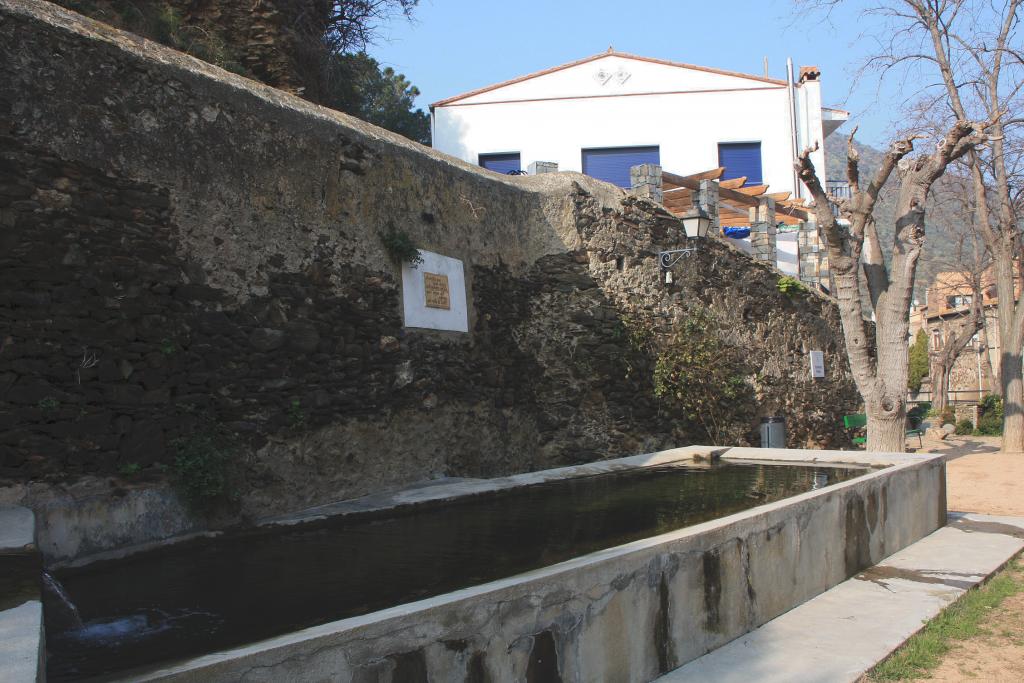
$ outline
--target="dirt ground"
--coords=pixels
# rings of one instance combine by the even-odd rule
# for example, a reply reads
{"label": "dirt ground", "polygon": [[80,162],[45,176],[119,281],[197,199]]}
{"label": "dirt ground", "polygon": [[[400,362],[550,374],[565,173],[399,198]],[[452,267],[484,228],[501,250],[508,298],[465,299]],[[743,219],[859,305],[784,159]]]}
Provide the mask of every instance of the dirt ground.
{"label": "dirt ground", "polygon": [[[926,441],[924,451],[947,454],[947,484],[948,508],[952,511],[975,512],[997,515],[1024,516],[1024,454],[998,454],[999,439],[995,437],[954,437],[946,441]],[[928,680],[944,683],[971,681],[1001,683],[1018,683],[1024,680],[1024,594],[1017,594],[1008,598],[987,617],[982,625],[985,633],[962,641],[956,641]]]}
{"label": "dirt ground", "polygon": [[924,451],[947,455],[947,501],[949,511],[972,512],[996,515],[1024,516],[1024,454],[999,454],[999,437],[952,437],[945,441],[925,440]]}
{"label": "dirt ground", "polygon": [[[998,683],[1018,683],[1024,680],[1024,594],[1018,593],[1007,598],[984,619],[981,625],[982,633],[966,640],[955,641],[938,668],[933,671],[929,680],[944,683],[958,683],[966,681],[980,681]],[[1018,579],[1024,576],[1024,572],[1016,572]]]}

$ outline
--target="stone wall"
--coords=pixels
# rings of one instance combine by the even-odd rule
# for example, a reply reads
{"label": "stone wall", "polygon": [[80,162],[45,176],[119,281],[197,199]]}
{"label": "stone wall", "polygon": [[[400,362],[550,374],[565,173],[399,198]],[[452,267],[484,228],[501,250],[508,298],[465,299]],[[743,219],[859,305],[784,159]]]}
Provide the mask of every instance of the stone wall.
{"label": "stone wall", "polygon": [[[784,295],[777,290],[778,272],[712,240],[676,270],[675,284],[665,287],[655,256],[682,243],[679,222],[658,206],[574,173],[509,178],[478,169],[367,124],[107,28],[47,3],[0,0],[0,230],[0,476],[16,482],[110,476],[162,478],[189,440],[211,432],[230,436],[242,514],[257,516],[442,476],[494,476],[682,445],[702,439],[651,390],[656,344],[697,306],[719,321],[715,332],[740,353],[758,400],[737,430],[755,444],[758,416],[787,415],[790,445],[820,446],[844,444],[839,418],[856,404],[834,305],[813,294]],[[391,229],[405,231],[419,247],[465,262],[470,334],[429,332],[402,327],[401,277],[379,237]],[[824,350],[828,378],[810,380],[806,351]],[[636,320],[651,321],[655,344],[640,348],[630,333]]]}
{"label": "stone wall", "polygon": [[241,73],[249,74],[267,84],[292,92],[302,92],[304,85],[301,70],[311,55],[304,51],[299,31],[305,29],[316,34],[325,22],[328,3],[320,0],[139,0],[129,3],[113,0],[56,0],[57,4],[116,27],[134,30],[148,38],[166,44],[177,45],[213,63],[230,66]]}

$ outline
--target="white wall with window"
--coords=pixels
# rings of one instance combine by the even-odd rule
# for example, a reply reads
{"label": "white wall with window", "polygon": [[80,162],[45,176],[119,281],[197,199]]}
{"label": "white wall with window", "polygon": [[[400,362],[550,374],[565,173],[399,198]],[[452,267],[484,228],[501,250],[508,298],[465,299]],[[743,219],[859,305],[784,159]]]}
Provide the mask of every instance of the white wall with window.
{"label": "white wall with window", "polygon": [[[792,88],[796,111],[791,117],[790,92],[786,81],[610,52],[440,101],[432,105],[433,147],[462,159],[501,172],[528,169],[532,162],[558,162],[559,170],[584,172],[627,187],[629,165],[658,162],[665,170],[683,175],[727,165],[726,178],[747,175],[751,184],[768,183],[772,192],[796,191],[793,169],[794,126],[797,148],[819,142],[841,122],[825,123],[826,118],[844,118],[842,111],[822,111],[817,71],[805,70],[807,77]],[[823,150],[814,155],[817,165],[824,167]],[[518,158],[518,168],[510,168],[513,159]]]}

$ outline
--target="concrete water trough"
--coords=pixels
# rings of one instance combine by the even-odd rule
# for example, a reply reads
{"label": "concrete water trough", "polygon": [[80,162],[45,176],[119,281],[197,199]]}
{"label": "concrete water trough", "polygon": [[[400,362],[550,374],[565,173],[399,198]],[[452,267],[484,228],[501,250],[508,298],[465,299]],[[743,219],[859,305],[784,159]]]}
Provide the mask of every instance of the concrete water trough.
{"label": "concrete water trough", "polygon": [[[938,455],[691,447],[581,466],[495,479],[452,482],[324,507],[265,522],[264,530],[312,529],[351,516],[408,514],[415,518],[439,505],[446,507],[560,481],[650,469],[716,467],[711,463],[798,467],[811,490],[760,505],[756,486],[748,509],[500,578],[354,615],[198,656],[105,673],[124,680],[209,681],[213,680],[536,681],[649,681],[759,626],[941,527],[946,519],[944,460]],[[78,601],[93,580],[67,576],[71,597]],[[272,623],[278,613],[268,608],[260,616]],[[288,585],[275,586],[288,601]]]}

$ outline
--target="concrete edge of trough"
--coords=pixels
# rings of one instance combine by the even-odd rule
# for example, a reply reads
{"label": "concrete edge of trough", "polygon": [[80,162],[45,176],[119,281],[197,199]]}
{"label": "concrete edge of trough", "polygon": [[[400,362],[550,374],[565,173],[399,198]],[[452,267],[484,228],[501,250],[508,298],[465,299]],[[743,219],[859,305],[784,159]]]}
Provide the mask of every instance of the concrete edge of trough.
{"label": "concrete edge of trough", "polygon": [[[298,644],[315,641],[319,643],[338,642],[347,633],[371,627],[389,628],[384,623],[422,612],[436,614],[446,608],[458,607],[457,603],[499,595],[506,591],[528,592],[530,585],[555,582],[573,572],[636,557],[641,559],[664,550],[667,545],[676,545],[703,536],[720,541],[741,533],[744,527],[768,528],[779,523],[787,515],[798,515],[818,502],[834,497],[842,498],[850,489],[870,487],[870,482],[913,470],[945,466],[942,455],[910,454],[867,454],[863,452],[824,451],[802,451],[783,449],[737,449],[715,449],[727,458],[748,461],[764,460],[797,464],[843,464],[882,467],[857,478],[689,527],[581,556],[563,562],[498,580],[362,615],[334,621],[250,644],[190,659],[133,676],[131,680],[192,679],[194,675],[204,675],[204,670],[251,657],[276,659],[275,651],[283,652]],[[601,464],[612,465],[653,466],[692,458],[695,453],[706,453],[709,449],[695,447],[621,459]],[[533,483],[547,481],[554,471],[565,477],[581,468],[561,468],[531,475],[519,475],[507,479]],[[938,491],[941,516],[945,520],[944,473]],[[941,524],[937,521],[932,523],[928,533]],[[917,541],[919,536],[906,541]]]}
{"label": "concrete edge of trough", "polygon": [[711,680],[723,683],[743,683],[754,680],[764,683],[816,680],[854,683],[899,648],[945,609],[971,590],[986,582],[1021,554],[1024,544],[1024,518],[949,512],[947,525],[873,566],[751,632],[657,679],[658,683],[700,683]]}
{"label": "concrete edge of trough", "polygon": [[31,510],[18,506],[0,506],[0,679],[6,683],[26,683],[45,680],[44,666],[45,654],[42,605],[40,593],[42,564],[35,540],[35,516]]}
{"label": "concrete edge of trough", "polygon": [[817,451],[790,449],[734,448],[696,445],[578,465],[487,479],[462,479],[454,481],[441,480],[394,491],[321,505],[287,514],[261,519],[256,525],[295,525],[360,512],[378,511],[408,505],[447,500],[466,495],[472,495],[584,476],[591,476],[640,467],[654,467],[717,458],[732,460],[756,460],[814,465],[844,465],[877,467],[938,457],[930,454],[884,453],[870,453],[862,451]]}

